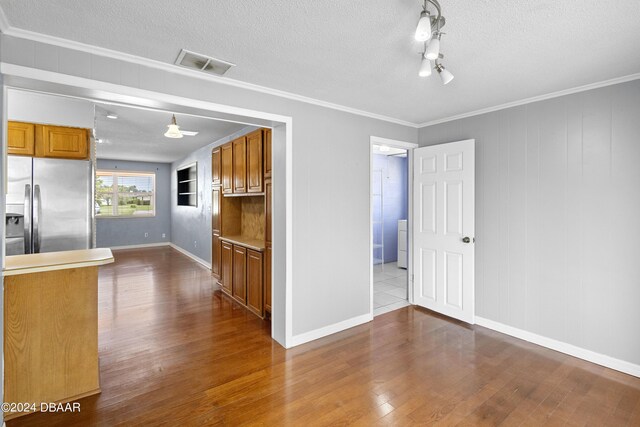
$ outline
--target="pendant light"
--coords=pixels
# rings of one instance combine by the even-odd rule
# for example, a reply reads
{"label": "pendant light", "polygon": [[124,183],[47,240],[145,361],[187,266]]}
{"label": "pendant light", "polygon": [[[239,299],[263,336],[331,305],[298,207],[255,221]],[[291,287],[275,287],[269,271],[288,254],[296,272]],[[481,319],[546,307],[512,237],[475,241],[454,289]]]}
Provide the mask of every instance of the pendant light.
{"label": "pendant light", "polygon": [[183,136],[179,129],[179,127],[176,122],[175,113],[172,117],[172,119],[171,124],[168,125],[168,129],[164,136],[170,138],[182,138]]}
{"label": "pendant light", "polygon": [[446,69],[445,68],[442,64],[436,64],[436,69],[438,72],[444,85],[448,84],[449,83],[454,79],[454,75]]}
{"label": "pendant light", "polygon": [[430,60],[426,58],[424,54],[422,54],[422,59],[420,68],[418,73],[420,77],[427,77],[431,75],[432,73],[432,67],[431,62]]}
{"label": "pendant light", "polygon": [[418,22],[415,34],[415,39],[418,41],[428,41],[432,36],[431,17],[425,6],[425,10],[422,11]]}

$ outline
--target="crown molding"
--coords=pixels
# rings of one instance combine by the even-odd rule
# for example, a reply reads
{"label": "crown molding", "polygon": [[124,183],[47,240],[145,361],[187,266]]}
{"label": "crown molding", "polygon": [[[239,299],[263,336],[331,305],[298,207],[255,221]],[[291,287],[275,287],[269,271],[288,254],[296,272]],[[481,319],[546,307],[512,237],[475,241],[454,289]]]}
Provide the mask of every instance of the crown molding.
{"label": "crown molding", "polygon": [[494,106],[444,118],[422,123],[418,125],[419,129],[439,124],[475,116],[510,108],[532,103],[586,91],[640,79],[640,73],[637,73],[620,77],[568,89],[554,92]]}
{"label": "crown molding", "polygon": [[137,64],[143,66],[190,77],[262,93],[318,106],[396,124],[413,128],[418,128],[418,124],[404,120],[362,110],[309,97],[229,78],[206,74],[185,68],[176,65],[96,46],[54,36],[22,29],[10,26],[5,16],[4,21],[5,28],[3,28],[3,12],[0,6],[0,31],[5,35],[60,47]]}

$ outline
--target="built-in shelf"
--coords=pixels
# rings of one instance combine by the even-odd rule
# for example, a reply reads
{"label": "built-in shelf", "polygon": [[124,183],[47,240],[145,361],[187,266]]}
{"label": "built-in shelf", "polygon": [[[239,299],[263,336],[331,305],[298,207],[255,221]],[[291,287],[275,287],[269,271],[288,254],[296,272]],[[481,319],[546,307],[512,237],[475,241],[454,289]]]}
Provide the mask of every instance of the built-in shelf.
{"label": "built-in shelf", "polygon": [[180,206],[197,206],[197,162],[183,167],[177,170],[177,204]]}

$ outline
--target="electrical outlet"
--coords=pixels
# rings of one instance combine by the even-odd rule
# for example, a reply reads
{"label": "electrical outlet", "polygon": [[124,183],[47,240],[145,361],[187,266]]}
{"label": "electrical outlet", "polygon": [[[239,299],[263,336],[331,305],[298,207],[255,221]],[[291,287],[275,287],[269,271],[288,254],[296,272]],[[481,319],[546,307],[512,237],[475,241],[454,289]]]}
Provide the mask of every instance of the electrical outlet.
{"label": "electrical outlet", "polygon": [[164,233],[162,233],[162,238],[166,238],[166,234]]}
{"label": "electrical outlet", "polygon": [[145,232],[144,235],[145,238],[148,238],[148,232]]}

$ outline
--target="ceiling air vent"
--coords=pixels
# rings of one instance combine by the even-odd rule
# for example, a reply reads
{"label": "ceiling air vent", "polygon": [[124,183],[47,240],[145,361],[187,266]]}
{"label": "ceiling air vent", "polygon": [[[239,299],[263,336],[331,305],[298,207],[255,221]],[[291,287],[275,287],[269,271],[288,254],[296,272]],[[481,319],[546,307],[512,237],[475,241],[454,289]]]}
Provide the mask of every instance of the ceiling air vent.
{"label": "ceiling air vent", "polygon": [[210,57],[183,49],[182,49],[174,64],[187,68],[198,70],[203,72],[223,76],[231,67],[235,66],[235,64]]}

